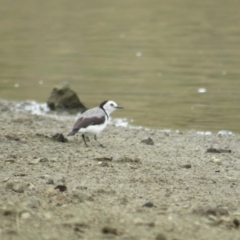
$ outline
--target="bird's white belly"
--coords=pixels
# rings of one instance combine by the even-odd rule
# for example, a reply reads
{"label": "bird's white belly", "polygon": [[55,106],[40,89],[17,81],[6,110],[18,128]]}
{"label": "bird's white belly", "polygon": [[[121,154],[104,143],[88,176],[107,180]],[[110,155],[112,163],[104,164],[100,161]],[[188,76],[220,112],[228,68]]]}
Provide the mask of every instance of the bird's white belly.
{"label": "bird's white belly", "polygon": [[78,131],[81,133],[85,133],[83,134],[87,133],[97,135],[102,131],[104,130],[104,129],[107,125],[108,121],[105,121],[104,124],[100,125],[91,125],[86,128],[82,128]]}

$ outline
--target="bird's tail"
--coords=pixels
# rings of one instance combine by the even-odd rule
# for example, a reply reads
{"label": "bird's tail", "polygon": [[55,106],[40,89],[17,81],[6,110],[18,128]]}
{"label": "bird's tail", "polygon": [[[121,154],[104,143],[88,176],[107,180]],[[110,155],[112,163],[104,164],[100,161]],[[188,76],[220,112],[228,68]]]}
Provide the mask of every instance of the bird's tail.
{"label": "bird's tail", "polygon": [[77,133],[79,129],[73,129],[70,133],[69,132],[67,136],[72,136],[76,134]]}

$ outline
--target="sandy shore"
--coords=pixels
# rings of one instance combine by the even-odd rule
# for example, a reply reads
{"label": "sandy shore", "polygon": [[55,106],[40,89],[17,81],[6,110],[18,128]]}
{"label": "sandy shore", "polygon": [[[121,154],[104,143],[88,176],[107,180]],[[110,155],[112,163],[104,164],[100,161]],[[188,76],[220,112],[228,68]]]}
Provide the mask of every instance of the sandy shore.
{"label": "sandy shore", "polygon": [[[130,239],[134,240],[145,239],[167,240],[194,239],[216,239],[220,240],[240,239],[240,201],[239,197],[240,189],[240,136],[236,134],[220,136],[214,134],[210,135],[200,135],[193,131],[180,133],[172,132],[167,133],[159,130],[132,129],[112,126],[110,124],[98,139],[107,147],[101,149],[94,140],[90,138],[89,149],[84,146],[80,135],[69,138],[67,142],[59,142],[52,139],[53,134],[59,133],[65,136],[71,129],[73,121],[64,119],[32,115],[28,113],[13,112],[6,104],[0,103],[1,116],[0,121],[0,167],[1,171],[0,180],[0,212],[1,216],[0,227],[0,239]],[[232,152],[214,153],[206,153],[207,148],[230,150]],[[154,145],[149,145],[140,141],[150,138],[154,141]]]}

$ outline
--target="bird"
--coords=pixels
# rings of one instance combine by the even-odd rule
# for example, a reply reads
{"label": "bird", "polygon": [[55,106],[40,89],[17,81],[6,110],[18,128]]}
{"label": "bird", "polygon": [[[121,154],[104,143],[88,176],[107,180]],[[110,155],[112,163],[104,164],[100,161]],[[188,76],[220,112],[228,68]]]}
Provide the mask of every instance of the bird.
{"label": "bird", "polygon": [[86,142],[85,135],[88,134],[93,134],[94,136],[94,140],[98,142],[99,146],[103,147],[104,148],[103,144],[100,143],[97,138],[99,134],[99,133],[103,131],[107,125],[109,121],[110,114],[114,111],[118,109],[124,108],[120,106],[119,107],[117,103],[111,100],[106,100],[101,103],[98,107],[92,108],[84,112],[78,117],[73,126],[72,131],[66,136],[72,136],[76,134],[78,132],[82,133],[82,137],[86,147],[88,147],[88,145]]}

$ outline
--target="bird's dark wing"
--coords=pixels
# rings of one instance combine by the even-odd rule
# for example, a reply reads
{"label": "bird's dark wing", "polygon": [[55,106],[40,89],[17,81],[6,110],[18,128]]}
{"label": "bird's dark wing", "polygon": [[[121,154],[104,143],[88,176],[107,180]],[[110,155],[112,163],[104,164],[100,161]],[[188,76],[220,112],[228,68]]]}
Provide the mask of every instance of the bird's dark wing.
{"label": "bird's dark wing", "polygon": [[103,110],[97,107],[89,110],[85,112],[78,118],[74,124],[72,131],[68,134],[68,136],[75,135],[81,128],[85,128],[91,125],[98,125],[104,123],[105,119],[105,114]]}

